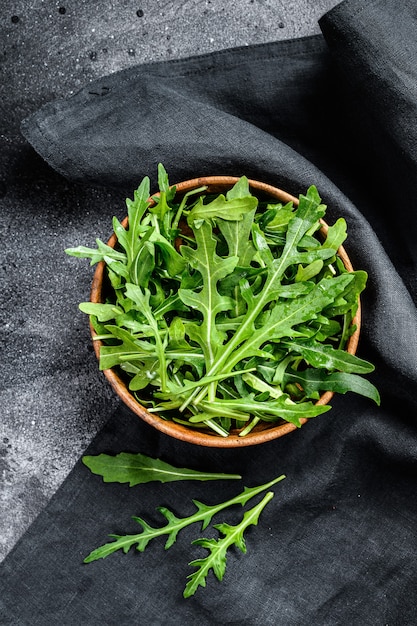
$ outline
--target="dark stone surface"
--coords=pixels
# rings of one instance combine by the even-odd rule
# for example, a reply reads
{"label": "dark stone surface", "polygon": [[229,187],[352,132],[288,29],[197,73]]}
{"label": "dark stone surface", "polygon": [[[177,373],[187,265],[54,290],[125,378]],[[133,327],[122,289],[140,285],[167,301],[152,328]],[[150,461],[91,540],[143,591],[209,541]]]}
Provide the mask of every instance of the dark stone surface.
{"label": "dark stone surface", "polygon": [[55,2],[18,0],[2,14],[0,26],[0,62],[2,73],[0,88],[0,192],[1,273],[0,326],[2,349],[0,403],[1,535],[0,556],[4,557],[49,499],[93,437],[111,415],[118,401],[98,370],[92,350],[86,318],[76,309],[78,302],[88,298],[92,272],[87,263],[67,257],[63,251],[67,246],[92,245],[96,236],[104,239],[109,235],[112,215],[124,216],[124,200],[117,191],[79,185],[65,179],[50,169],[23,139],[19,131],[20,121],[47,101],[70,96],[91,80],[135,64],[199,54],[230,47],[309,35],[320,32],[316,20],[339,2],[332,0],[296,0],[292,1],[244,0],[238,3],[226,3],[219,0],[192,0],[182,3],[168,3],[163,0],[89,2],[82,0]]}

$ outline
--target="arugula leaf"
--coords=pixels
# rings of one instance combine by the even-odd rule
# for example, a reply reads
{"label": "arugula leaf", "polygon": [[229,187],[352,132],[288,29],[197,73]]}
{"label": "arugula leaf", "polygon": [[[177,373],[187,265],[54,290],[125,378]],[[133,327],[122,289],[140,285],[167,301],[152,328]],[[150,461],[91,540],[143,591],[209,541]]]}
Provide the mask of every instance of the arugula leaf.
{"label": "arugula leaf", "polygon": [[244,537],[244,533],[249,526],[258,524],[260,514],[267,504],[274,496],[273,492],[268,492],[258,504],[251,509],[245,512],[240,523],[234,526],[225,523],[213,525],[223,536],[221,539],[210,539],[200,538],[192,542],[194,545],[198,545],[209,550],[209,556],[191,561],[189,565],[199,568],[196,571],[188,576],[188,582],[183,593],[185,599],[195,594],[199,586],[205,587],[208,573],[212,570],[219,581],[223,579],[226,569],[227,551],[232,545],[236,545],[242,553],[246,553],[246,543]]}
{"label": "arugula leaf", "polygon": [[204,222],[195,232],[197,246],[196,250],[185,246],[181,246],[181,252],[190,265],[201,274],[203,281],[203,288],[197,292],[193,290],[180,288],[178,292],[180,298],[184,304],[201,312],[204,320],[199,324],[195,323],[188,324],[186,331],[193,340],[197,341],[206,356],[207,363],[210,367],[214,362],[219,348],[223,342],[224,336],[216,326],[216,317],[218,313],[232,308],[231,298],[220,295],[217,289],[217,282],[232,272],[237,264],[238,258],[234,257],[220,258],[216,252],[216,241],[213,236],[212,227],[208,222]]}
{"label": "arugula leaf", "polygon": [[334,304],[328,306],[325,312],[328,317],[333,317],[343,315],[348,312],[353,314],[357,311],[358,297],[358,293],[361,293],[365,288],[368,276],[365,271],[360,270],[358,271],[350,272],[349,275],[353,277],[348,289],[338,298],[334,300]]}
{"label": "arugula leaf", "polygon": [[[155,252],[155,246],[151,239],[154,230],[150,227],[141,238],[139,245],[135,247],[135,256],[129,263],[129,270],[125,279],[127,281],[142,287],[147,288],[152,275],[156,267]],[[114,270],[114,265],[110,267]]]}
{"label": "arugula leaf", "polygon": [[326,248],[331,248],[336,250],[342,245],[345,240],[347,236],[347,226],[346,222],[343,218],[339,218],[333,226],[329,226],[327,233],[326,238],[322,246]]}
{"label": "arugula leaf", "polygon": [[242,292],[242,296],[247,300],[249,313],[245,328],[243,322],[238,332],[241,340],[246,340],[229,357],[229,367],[233,366],[241,360],[257,353],[261,345],[268,341],[275,341],[283,337],[288,337],[293,335],[294,326],[313,318],[340,294],[344,291],[351,279],[351,275],[347,274],[331,279],[323,279],[307,294],[291,301],[277,302],[270,312],[267,323],[257,327],[253,312],[258,310],[257,299],[252,297],[250,290],[246,289]]}
{"label": "arugula leaf", "polygon": [[179,468],[161,460],[152,458],[143,454],[122,452],[114,456],[103,454],[95,456],[83,456],[82,461],[93,473],[102,476],[104,482],[129,483],[130,487],[147,482],[158,481],[163,483],[181,480],[198,480],[203,481],[225,479],[238,479],[242,477],[236,474],[210,473],[184,468]]}
{"label": "arugula leaf", "polygon": [[141,311],[149,325],[155,340],[155,350],[159,363],[159,375],[161,390],[165,392],[167,383],[165,350],[166,344],[163,340],[159,331],[158,324],[153,314],[150,302],[150,292],[147,288],[143,291],[139,286],[128,283],[126,285],[126,295],[137,307]]}
{"label": "arugula leaf", "polygon": [[319,219],[323,217],[327,207],[321,203],[321,199],[315,186],[310,186],[305,195],[301,194],[299,198],[299,205],[293,216],[289,222],[287,231],[286,240],[280,264],[287,263],[289,258],[295,254],[298,244],[306,233],[318,225]]}
{"label": "arugula leaf", "polygon": [[155,346],[146,342],[136,338],[126,329],[113,325],[105,325],[105,328],[113,339],[121,340],[122,344],[112,345],[102,345],[100,349],[100,370],[109,369],[120,364],[127,356],[129,359],[142,358],[140,359],[155,358]]}
{"label": "arugula leaf", "polygon": [[333,348],[331,345],[319,343],[313,339],[307,340],[300,340],[294,339],[283,343],[290,351],[294,351],[301,355],[312,367],[330,370],[338,370],[349,373],[365,374],[374,371],[374,366],[370,363],[358,357],[343,350]]}
{"label": "arugula leaf", "polygon": [[134,545],[139,552],[143,552],[151,540],[161,536],[168,536],[165,545],[165,549],[170,548],[175,542],[180,530],[194,523],[201,522],[203,531],[209,525],[214,515],[221,511],[234,505],[244,506],[250,499],[284,479],[284,474],[267,483],[250,488],[245,487],[240,494],[224,502],[214,505],[207,505],[197,500],[192,501],[198,510],[193,514],[183,518],[178,517],[164,506],[157,509],[165,518],[167,522],[165,526],[158,528],[151,527],[146,521],[139,517],[132,518],[142,527],[141,533],[130,535],[109,535],[115,540],[94,550],[84,559],[84,564],[106,557],[120,549],[126,554]]}
{"label": "arugula leaf", "polygon": [[[244,176],[224,195],[206,194],[206,186],[177,197],[176,188],[170,186],[166,169],[158,164],[159,193],[149,199],[150,181],[145,177],[131,200],[127,199],[128,221],[126,227],[114,217],[113,226],[118,242],[114,249],[97,239],[97,250],[82,247],[66,249],[69,255],[89,258],[92,264],[102,260],[106,264],[108,280],[105,303],[81,303],[80,309],[88,314],[101,342],[100,369],[119,368],[132,391],[140,392],[140,401],[151,411],[165,412],[164,417],[192,427],[210,428],[216,435],[225,436],[236,428],[243,437],[260,421],[287,420],[299,427],[301,416],[311,417],[323,411],[312,404],[324,390],[354,391],[379,401],[376,389],[357,375],[372,372],[372,364],[342,351],[355,327],[352,323],[368,277],[364,271],[347,272],[337,250],[346,238],[347,226],[343,218],[325,229],[327,236],[320,234],[326,209],[314,185],[299,197],[299,203],[271,204],[252,195],[248,179]],[[296,377],[306,376],[304,383]]]}
{"label": "arugula leaf", "polygon": [[228,255],[231,257],[237,257],[238,260],[237,265],[244,267],[249,267],[255,253],[254,245],[249,240],[255,212],[255,208],[251,211],[249,211],[239,220],[226,220],[223,218],[216,219],[216,223],[220,231],[224,238],[228,248]]}
{"label": "arugula leaf", "polygon": [[380,396],[378,391],[374,385],[359,375],[342,372],[336,372],[328,374],[323,370],[311,368],[301,371],[288,370],[284,377],[284,384],[293,383],[298,383],[303,389],[308,396],[325,391],[331,391],[343,394],[349,391],[362,395],[372,400],[378,405],[380,405]]}
{"label": "arugula leaf", "polygon": [[96,316],[99,322],[103,322],[111,320],[120,315],[124,313],[123,309],[113,304],[105,304],[99,303],[86,302],[78,304],[81,311],[87,314]]}
{"label": "arugula leaf", "polygon": [[270,231],[283,231],[288,225],[294,214],[294,207],[292,201],[283,206],[280,202],[274,205],[268,204],[266,209],[260,220],[261,227],[265,232],[270,233]]}
{"label": "arugula leaf", "polygon": [[208,220],[212,218],[222,218],[223,220],[232,221],[241,220],[245,214],[256,208],[258,201],[254,196],[249,195],[246,197],[234,197],[227,200],[223,194],[219,194],[216,198],[209,203],[205,204],[201,195],[196,204],[191,211],[188,217],[189,225],[198,223],[202,220]]}
{"label": "arugula leaf", "polygon": [[126,199],[126,204],[128,212],[128,228],[123,232],[120,228],[116,233],[120,242],[127,254],[129,264],[133,263],[137,251],[142,244],[140,235],[143,231],[142,219],[150,204],[149,196],[150,192],[150,182],[149,177],[144,177],[138,188],[134,193],[134,200]]}
{"label": "arugula leaf", "polygon": [[309,263],[305,268],[301,264],[298,266],[298,270],[294,280],[297,282],[301,282],[308,281],[319,274],[323,267],[324,263],[322,259],[317,259]]}
{"label": "arugula leaf", "polygon": [[200,407],[209,414],[212,413],[219,415],[227,415],[227,411],[234,410],[240,412],[245,412],[249,415],[260,415],[264,421],[275,421],[283,419],[294,424],[299,428],[301,425],[300,418],[308,418],[315,417],[328,411],[331,407],[328,405],[322,405],[314,404],[310,402],[296,403],[290,400],[287,394],[283,395],[278,398],[270,399],[256,400],[252,394],[248,394],[244,398],[230,399],[220,401],[202,402]]}
{"label": "arugula leaf", "polygon": [[[269,264],[267,278],[262,290],[258,294],[254,295],[247,286],[243,291],[241,283],[242,296],[248,304],[248,311],[239,328],[222,351],[221,355],[213,366],[208,371],[209,375],[217,373],[224,364],[229,361],[231,354],[237,349],[241,342],[251,336],[254,331],[254,322],[264,308],[275,296],[275,285],[280,282],[286,270],[290,265],[305,259],[307,253],[302,253],[298,250],[297,245],[308,230],[317,225],[319,220],[324,215],[325,206],[321,204],[316,188],[312,185],[305,196],[301,195],[298,208],[288,225],[285,245],[281,255]],[[204,389],[198,394],[194,392],[194,403],[197,404],[208,390]],[[241,357],[235,355],[234,363],[238,362]],[[325,255],[328,255],[329,250],[324,250]],[[187,401],[189,405],[192,398]]]}
{"label": "arugula leaf", "polygon": [[66,254],[79,258],[90,258],[91,260],[90,265],[93,265],[101,261],[112,260],[126,262],[126,255],[123,253],[115,250],[103,242],[99,239],[96,239],[97,248],[94,249],[83,246],[74,247],[65,249]]}

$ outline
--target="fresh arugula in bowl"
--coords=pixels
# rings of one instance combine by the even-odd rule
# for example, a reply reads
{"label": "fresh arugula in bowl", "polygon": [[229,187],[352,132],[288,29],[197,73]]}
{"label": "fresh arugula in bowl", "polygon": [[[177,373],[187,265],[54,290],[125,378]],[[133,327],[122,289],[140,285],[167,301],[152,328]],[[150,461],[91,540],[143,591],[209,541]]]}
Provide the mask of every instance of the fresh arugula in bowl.
{"label": "fresh arugula in bowl", "polygon": [[108,284],[105,302],[83,302],[79,308],[89,315],[98,340],[102,342],[100,353],[100,369],[118,368],[127,377],[129,389],[149,412],[195,429],[206,429],[225,437],[236,430],[242,438],[260,423],[280,423],[284,420],[300,427],[303,419],[317,416],[331,407],[317,402],[323,392],[357,392],[379,403],[379,392],[363,375],[374,371],[372,364],[346,351],[346,345],[355,328],[353,322],[367,278],[365,271],[348,271],[337,252],[346,238],[346,222],[341,218],[322,235],[325,207],[314,185],[299,197],[298,204],[263,200],[252,194],[248,179],[243,177],[225,194],[210,194],[204,186],[181,195],[170,185],[164,167],[160,164],[158,170],[159,193],[150,199],[150,180],[145,176],[131,201],[127,200],[128,218],[123,224],[113,217],[113,229],[118,241],[114,247],[97,240],[97,249],[78,247],[65,250],[69,255],[91,259],[91,265],[101,261],[106,264]]}

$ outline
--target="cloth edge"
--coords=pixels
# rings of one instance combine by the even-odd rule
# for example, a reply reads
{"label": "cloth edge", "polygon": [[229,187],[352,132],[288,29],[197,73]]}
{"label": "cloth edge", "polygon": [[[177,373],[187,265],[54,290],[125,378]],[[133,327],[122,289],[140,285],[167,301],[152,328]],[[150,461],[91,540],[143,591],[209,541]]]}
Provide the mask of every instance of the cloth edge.
{"label": "cloth edge", "polygon": [[[46,162],[51,167],[66,178],[82,182],[90,182],[82,170],[61,151],[50,148],[57,145],[56,139],[48,132],[43,129],[45,120],[53,119],[57,114],[60,107],[71,101],[86,90],[90,90],[107,79],[113,81],[117,80],[121,76],[129,74],[135,71],[153,74],[164,68],[174,68],[189,67],[198,62],[201,71],[201,65],[205,64],[207,68],[219,63],[225,55],[230,55],[234,58],[239,55],[246,55],[251,51],[270,58],[269,50],[276,51],[274,56],[284,53],[288,55],[305,51],[318,50],[327,48],[323,35],[319,34],[289,39],[278,40],[247,46],[237,46],[202,54],[139,64],[110,73],[82,86],[77,92],[68,97],[64,97],[47,102],[22,120],[20,126],[20,132],[25,139]],[[71,162],[71,171],[65,166]]]}

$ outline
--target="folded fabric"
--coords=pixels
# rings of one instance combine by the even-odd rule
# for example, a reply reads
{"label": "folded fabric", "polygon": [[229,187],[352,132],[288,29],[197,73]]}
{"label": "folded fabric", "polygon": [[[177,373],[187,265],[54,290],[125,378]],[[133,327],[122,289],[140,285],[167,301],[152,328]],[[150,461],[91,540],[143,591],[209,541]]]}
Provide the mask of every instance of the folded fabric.
{"label": "folded fabric", "polygon": [[297,195],[314,183],[328,206],[329,221],[345,216],[349,228],[348,250],[354,264],[370,273],[363,302],[363,333],[358,353],[378,366],[371,378],[381,391],[381,408],[365,399],[348,395],[335,398],[332,411],[306,424],[300,431],[262,446],[234,451],[203,449],[166,438],[121,408],[91,446],[89,454],[136,451],[201,470],[240,472],[247,487],[287,474],[258,523],[247,535],[247,553],[231,552],[221,584],[213,577],[190,600],[181,598],[190,562],[205,552],[189,542],[205,533],[185,531],[167,552],[162,545],[149,545],[143,553],[117,554],[85,566],[81,561],[94,548],[107,541],[106,535],[139,532],[132,514],[163,525],[154,508],[163,504],[180,516],[192,513],[192,498],[213,504],[236,494],[243,485],[231,482],[152,484],[130,488],[125,485],[106,485],[80,462],[4,563],[2,574],[3,624],[95,624],[112,623],[337,625],[416,624],[417,538],[416,524],[417,378],[416,246],[417,134],[417,14],[414,1],[345,0],[321,19],[322,36],[234,49],[189,59],[137,66],[91,83],[69,100],[50,103],[21,124],[24,135],[51,166],[69,178],[119,187],[130,195],[144,174],[156,177],[157,162],[164,163],[172,183],[203,174],[242,174],[276,184]]}

